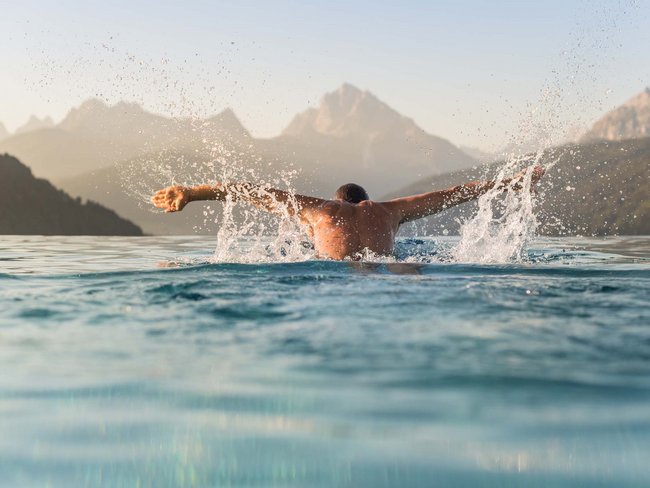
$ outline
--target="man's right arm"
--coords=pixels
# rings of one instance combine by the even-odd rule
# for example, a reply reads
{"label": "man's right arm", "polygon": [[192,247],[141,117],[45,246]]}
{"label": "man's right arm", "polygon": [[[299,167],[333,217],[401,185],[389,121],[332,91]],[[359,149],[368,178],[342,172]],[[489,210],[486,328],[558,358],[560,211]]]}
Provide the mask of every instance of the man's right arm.
{"label": "man's right arm", "polygon": [[249,183],[232,183],[228,184],[200,185],[191,187],[181,186],[173,186],[160,190],[154,194],[151,200],[155,206],[163,209],[167,212],[181,211],[187,204],[193,201],[214,200],[221,201],[225,200],[227,196],[231,196],[234,200],[245,201],[257,207],[272,213],[281,214],[286,212],[290,215],[297,215],[303,219],[312,210],[323,204],[325,200],[318,198],[295,194],[282,190],[275,189]]}

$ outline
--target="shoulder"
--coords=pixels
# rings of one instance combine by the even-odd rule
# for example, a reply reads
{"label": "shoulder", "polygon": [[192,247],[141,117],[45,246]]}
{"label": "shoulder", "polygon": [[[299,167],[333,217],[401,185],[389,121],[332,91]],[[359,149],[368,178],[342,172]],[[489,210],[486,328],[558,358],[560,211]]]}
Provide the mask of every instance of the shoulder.
{"label": "shoulder", "polygon": [[382,202],[369,200],[360,203],[359,206],[360,207],[368,209],[374,213],[381,214],[388,216],[398,215],[401,207],[396,201],[388,201]]}
{"label": "shoulder", "polygon": [[332,216],[338,214],[340,211],[342,202],[340,202],[333,200],[323,200],[316,205],[314,205],[303,209],[303,216],[309,219],[313,218],[317,218],[325,216]]}

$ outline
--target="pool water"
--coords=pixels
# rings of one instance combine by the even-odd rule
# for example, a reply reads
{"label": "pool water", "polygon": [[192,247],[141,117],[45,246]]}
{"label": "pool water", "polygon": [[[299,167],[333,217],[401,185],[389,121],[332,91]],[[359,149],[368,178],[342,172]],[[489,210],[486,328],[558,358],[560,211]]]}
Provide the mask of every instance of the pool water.
{"label": "pool water", "polygon": [[146,237],[140,238],[0,236],[0,487],[183,487],[188,486],[415,487],[648,487],[650,478],[650,238],[542,239],[531,242],[522,263],[484,265],[454,262],[444,257],[454,238],[403,240],[398,245],[399,262],[371,263],[316,261],[244,264],[211,262],[215,240],[203,237]]}

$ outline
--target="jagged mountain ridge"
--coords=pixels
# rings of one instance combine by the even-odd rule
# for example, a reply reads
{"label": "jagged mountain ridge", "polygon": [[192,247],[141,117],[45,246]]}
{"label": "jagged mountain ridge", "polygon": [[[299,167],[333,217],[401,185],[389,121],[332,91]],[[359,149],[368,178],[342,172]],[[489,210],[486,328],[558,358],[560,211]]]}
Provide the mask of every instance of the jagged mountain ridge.
{"label": "jagged mountain ridge", "polygon": [[16,129],[14,133],[15,135],[22,134],[42,129],[53,127],[55,124],[51,117],[46,116],[41,119],[32,114],[26,123]]}
{"label": "jagged mountain ridge", "polygon": [[411,119],[403,116],[368,91],[363,91],[347,83],[338,89],[323,96],[318,108],[310,108],[295,116],[279,138],[281,141],[297,140],[305,144],[325,146],[335,143],[356,147],[360,153],[361,161],[346,161],[346,165],[355,163],[365,169],[388,170],[399,167],[406,177],[418,172],[422,176],[429,174],[437,174],[472,166],[477,162],[445,139],[427,133]]}
{"label": "jagged mountain ridge", "polygon": [[622,105],[607,113],[595,122],[592,127],[580,140],[584,142],[598,140],[609,140],[616,141],[644,137],[650,137],[650,87],[647,87],[644,91],[630,99]]}
{"label": "jagged mountain ridge", "polygon": [[362,91],[352,85],[345,83],[335,91],[325,94],[322,98],[318,108],[310,108],[294,117],[294,118],[281,134],[299,137],[311,132],[339,137],[343,137],[351,135],[372,136],[378,133],[394,130],[400,130],[404,132],[419,130],[412,120],[401,115],[368,91]]}
{"label": "jagged mountain ridge", "polygon": [[249,138],[248,133],[234,116],[230,109],[204,120],[188,119],[172,119],[145,111],[138,104],[122,102],[109,106],[99,100],[91,99],[72,109],[60,123],[53,127],[43,128],[12,136],[0,142],[0,151],[12,154],[28,164],[36,175],[57,181],[108,166],[123,160],[171,149],[184,149],[199,147],[203,138]]}

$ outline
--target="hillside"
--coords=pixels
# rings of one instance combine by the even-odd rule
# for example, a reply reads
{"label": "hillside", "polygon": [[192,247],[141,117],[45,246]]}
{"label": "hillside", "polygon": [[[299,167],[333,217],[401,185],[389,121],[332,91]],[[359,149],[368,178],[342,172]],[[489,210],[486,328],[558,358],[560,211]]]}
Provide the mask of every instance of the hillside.
{"label": "hillside", "polygon": [[142,235],[141,229],[132,223],[118,216],[115,212],[93,202],[82,203],[79,199],[74,199],[62,191],[55,188],[46,180],[34,178],[29,168],[13,157],[5,154],[0,156],[0,181],[4,182],[0,195],[0,234],[80,235]]}
{"label": "hillside", "polygon": [[607,113],[594,123],[593,127],[580,139],[584,142],[598,140],[612,140],[616,141],[650,136],[650,86],[641,93],[632,98],[619,107]]}
{"label": "hillside", "polygon": [[[542,165],[557,160],[556,164],[548,170],[540,185],[539,211],[538,216],[541,224],[539,232],[544,235],[650,235],[650,138],[616,142],[601,142],[569,145],[548,150],[541,159]],[[447,187],[491,175],[496,165],[490,165],[479,170],[456,172],[440,177],[426,178],[390,194],[386,198],[410,195]],[[444,230],[455,235],[460,227],[458,221],[471,216],[476,207],[476,203],[470,203],[426,219],[419,230],[438,235]]]}

